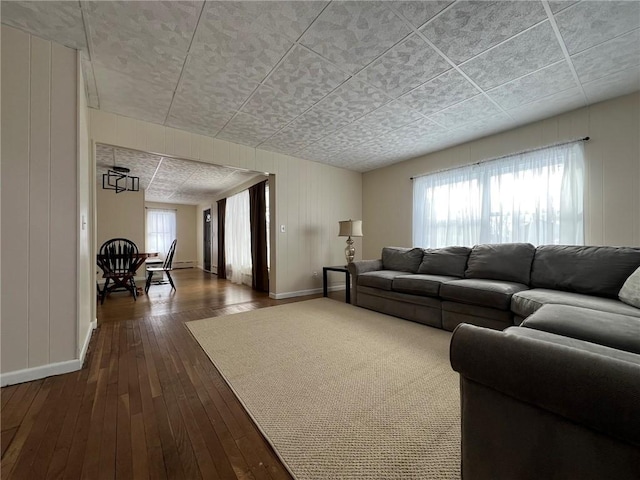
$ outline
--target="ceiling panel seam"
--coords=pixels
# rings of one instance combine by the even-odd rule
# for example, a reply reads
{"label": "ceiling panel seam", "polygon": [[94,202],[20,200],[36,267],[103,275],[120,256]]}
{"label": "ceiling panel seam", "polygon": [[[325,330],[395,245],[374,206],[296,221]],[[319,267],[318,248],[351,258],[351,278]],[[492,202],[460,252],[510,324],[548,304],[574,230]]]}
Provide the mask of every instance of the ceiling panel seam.
{"label": "ceiling panel seam", "polygon": [[575,81],[581,92],[583,99],[583,104],[587,106],[588,101],[584,87],[583,87],[576,70],[563,38],[555,19],[555,17],[549,5],[547,0],[541,0],[546,13],[558,41],[562,50],[563,54],[573,76]]}

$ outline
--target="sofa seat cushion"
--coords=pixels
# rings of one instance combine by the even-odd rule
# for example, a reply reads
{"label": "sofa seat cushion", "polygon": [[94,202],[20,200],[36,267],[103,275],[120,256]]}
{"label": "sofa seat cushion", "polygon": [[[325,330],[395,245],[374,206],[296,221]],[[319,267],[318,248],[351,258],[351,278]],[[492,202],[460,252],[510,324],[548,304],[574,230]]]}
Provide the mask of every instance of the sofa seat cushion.
{"label": "sofa seat cushion", "polygon": [[458,277],[451,276],[431,275],[425,275],[415,274],[413,275],[402,275],[394,277],[392,283],[392,290],[405,293],[426,296],[438,297],[440,289],[441,283],[458,279]]}
{"label": "sofa seat cushion", "polygon": [[377,271],[367,272],[357,277],[358,285],[365,286],[387,290],[392,290],[392,282],[394,278],[400,275],[406,275],[406,272],[389,270],[381,270]]}
{"label": "sofa seat cushion", "polygon": [[585,341],[633,353],[640,354],[640,318],[578,307],[562,305],[545,305],[524,321],[522,327],[530,328]]}
{"label": "sofa seat cushion", "polygon": [[548,342],[573,348],[621,360],[640,365],[640,355],[623,350],[602,345],[575,338],[530,328],[516,327],[511,327],[505,330],[506,334]]}
{"label": "sofa seat cushion", "polygon": [[511,300],[511,309],[514,314],[525,318],[532,314],[544,305],[549,304],[559,304],[587,308],[600,311],[640,317],[640,309],[633,307],[615,299],[591,296],[577,293],[560,291],[547,289],[531,289],[514,294]]}
{"label": "sofa seat cushion", "polygon": [[528,289],[526,285],[520,283],[496,280],[478,279],[460,279],[444,283],[440,289],[440,297],[444,299],[468,304],[488,307],[501,310],[509,310],[511,303],[511,296],[515,293]]}

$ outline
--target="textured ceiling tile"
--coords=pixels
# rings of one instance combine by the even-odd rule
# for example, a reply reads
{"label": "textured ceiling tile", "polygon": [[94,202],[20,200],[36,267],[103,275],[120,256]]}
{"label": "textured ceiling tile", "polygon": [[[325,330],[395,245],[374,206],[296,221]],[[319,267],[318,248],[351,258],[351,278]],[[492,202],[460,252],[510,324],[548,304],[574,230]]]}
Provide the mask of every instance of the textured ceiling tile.
{"label": "textured ceiling tile", "polygon": [[237,110],[249,97],[258,86],[255,81],[235,72],[220,70],[215,66],[211,66],[206,62],[190,57],[188,62],[184,69],[178,92],[193,99],[198,98],[208,104],[214,103],[221,110]]}
{"label": "textured ceiling tile", "polygon": [[505,40],[546,18],[546,14],[541,2],[515,1],[463,1],[455,4],[431,22],[424,26],[421,30],[434,44],[456,63],[460,63]]}
{"label": "textured ceiling tile", "polygon": [[[238,113],[225,127],[216,137],[227,139],[231,138],[240,139],[246,136],[250,140],[252,144],[256,145],[270,137],[277,130],[277,126],[274,126],[260,119],[244,113]],[[240,142],[247,144],[250,142]]]}
{"label": "textured ceiling tile", "polygon": [[158,169],[151,185],[155,183],[162,184],[168,183],[176,185],[176,189],[189,179],[195,171],[195,163],[171,158],[164,158]]}
{"label": "textured ceiling tile", "polygon": [[515,37],[463,64],[460,68],[481,87],[486,90],[505,83],[526,74],[539,69],[563,58],[563,52],[551,26],[547,21]]}
{"label": "textured ceiling tile", "polygon": [[435,114],[429,117],[446,128],[454,128],[488,117],[501,113],[500,110],[483,95],[477,95],[477,96],[453,106]]}
{"label": "textured ceiling tile", "polygon": [[518,121],[525,121],[530,122],[534,121],[584,106],[585,102],[581,90],[577,87],[575,87],[517,107],[507,112]]}
{"label": "textured ceiling tile", "polygon": [[199,96],[197,92],[194,94],[190,92],[181,92],[176,94],[171,105],[171,109],[166,124],[178,128],[190,125],[194,126],[199,126],[203,133],[207,135],[214,135],[235,115],[235,110],[226,108],[216,103],[217,98],[205,97]]}
{"label": "textured ceiling tile", "polygon": [[[221,123],[207,122],[206,120],[194,119],[189,118],[189,112],[186,112],[184,117],[179,114],[175,115],[172,112],[167,118],[165,125],[174,128],[212,137],[216,135],[222,128],[226,122]],[[198,112],[194,112],[194,116],[202,117]],[[231,118],[232,114],[228,117]]]}
{"label": "textured ceiling tile", "polygon": [[145,82],[152,83],[169,88],[175,89],[185,60],[186,53],[181,53],[177,50],[154,42],[144,37],[123,35],[123,32],[113,32],[106,31],[93,35],[93,63],[122,73]]}
{"label": "textured ceiling tile", "polygon": [[362,125],[370,129],[381,128],[386,131],[394,129],[417,120],[423,117],[417,112],[408,107],[403,103],[398,101],[394,101],[374,111],[359,119],[355,124]]}
{"label": "textured ceiling tile", "polygon": [[329,5],[302,37],[301,43],[350,72],[355,73],[400,40],[411,32],[402,20],[384,6],[384,2],[349,1],[351,2],[334,2]]}
{"label": "textured ceiling tile", "polygon": [[572,73],[565,61],[555,64],[486,92],[505,109],[510,109],[529,102],[545,97],[576,86]]}
{"label": "textured ceiling tile", "polygon": [[349,76],[342,72],[322,58],[302,47],[298,46],[269,77],[265,84],[286,95],[294,97],[300,97],[314,103],[321,99],[346,80]]}
{"label": "textured ceiling tile", "polygon": [[27,31],[36,35],[56,42],[71,48],[82,50],[87,50],[85,30],[82,19],[82,14],[79,2],[61,1],[3,1],[1,7],[1,23]]}
{"label": "textured ceiling tile", "polygon": [[394,1],[389,4],[393,7],[415,26],[419,27],[432,18],[453,2],[448,0],[444,1],[435,1],[431,0],[425,1],[419,1]]}
{"label": "textured ceiling tile", "polygon": [[100,97],[101,109],[110,112],[155,123],[162,124],[166,118],[174,91],[149,83],[142,82],[138,79],[134,79],[118,72],[107,69],[98,65],[94,65],[94,72]]}
{"label": "textured ceiling tile", "polygon": [[339,87],[333,92],[318,103],[313,109],[320,109],[339,120],[346,120],[350,122],[364,115],[389,102],[390,98],[375,88],[371,87],[356,79],[352,78]]}
{"label": "textured ceiling tile", "polygon": [[634,1],[584,1],[560,12],[556,17],[557,24],[570,54],[574,54],[640,26],[640,2]]}
{"label": "textured ceiling tile", "polygon": [[322,138],[326,135],[326,131],[302,130],[298,129],[295,125],[291,124],[262,143],[258,147],[289,154],[292,154]]}
{"label": "textured ceiling tile", "polygon": [[308,99],[292,96],[288,96],[278,92],[272,88],[262,84],[242,108],[242,111],[262,120],[271,125],[281,127],[301,114],[309,108],[312,104]]}
{"label": "textured ceiling tile", "polygon": [[[190,50],[190,54],[222,71],[233,71],[255,81],[261,81],[291,47],[293,43],[289,38],[258,23],[246,10],[251,9],[254,2],[220,2],[214,1],[208,3],[198,25]],[[254,6],[265,10],[265,5],[257,1]]]}
{"label": "textured ceiling tile", "polygon": [[572,61],[580,80],[583,84],[611,74],[617,71],[625,69],[631,66],[640,64],[640,28],[621,36],[572,56]]}
{"label": "textured ceiling tile", "polygon": [[478,90],[461,75],[456,70],[452,70],[424,84],[412,91],[402,96],[400,100],[426,115],[431,114],[478,94]]}
{"label": "textured ceiling tile", "polygon": [[98,1],[82,2],[87,6],[91,27],[99,36],[105,36],[110,33],[121,38],[132,36],[148,39],[148,43],[158,43],[172,48],[181,52],[186,53],[192,38],[203,5],[201,1]]}
{"label": "textured ceiling tile", "polygon": [[443,58],[427,45],[423,39],[416,35],[412,35],[406,40],[397,45],[362,71],[358,77],[385,91],[395,98],[442,73],[451,68],[449,64]]}
{"label": "textured ceiling tile", "polygon": [[349,121],[344,119],[336,118],[331,114],[317,108],[313,108],[301,116],[296,118],[287,128],[292,128],[299,132],[305,140],[315,141],[323,137],[323,136],[347,125]]}
{"label": "textured ceiling tile", "polygon": [[[391,129],[378,125],[373,125],[361,124],[355,122],[326,137],[335,147],[341,150],[346,148],[373,140],[379,137]],[[325,138],[319,141],[324,142]]]}
{"label": "textured ceiling tile", "polygon": [[586,95],[590,102],[597,102],[618,96],[627,94],[640,89],[640,67],[636,66],[625,70],[619,71],[606,77],[600,78],[592,82],[587,83],[583,85]]}
{"label": "textured ceiling tile", "polygon": [[323,143],[319,143],[323,141],[322,140],[313,144],[298,152],[298,155],[302,158],[316,160],[326,160],[337,154],[346,148],[335,144]]}

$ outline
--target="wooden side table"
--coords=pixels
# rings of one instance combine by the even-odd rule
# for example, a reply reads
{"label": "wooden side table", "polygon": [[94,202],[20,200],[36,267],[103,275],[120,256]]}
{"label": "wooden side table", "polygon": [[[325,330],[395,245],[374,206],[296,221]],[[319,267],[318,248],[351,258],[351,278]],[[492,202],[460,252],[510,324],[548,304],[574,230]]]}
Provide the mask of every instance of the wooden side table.
{"label": "wooden side table", "polygon": [[346,295],[345,297],[346,303],[350,303],[350,291],[351,285],[350,274],[348,270],[347,266],[327,266],[323,268],[323,296],[326,297],[328,296],[328,286],[327,275],[328,271],[343,272],[346,276]]}

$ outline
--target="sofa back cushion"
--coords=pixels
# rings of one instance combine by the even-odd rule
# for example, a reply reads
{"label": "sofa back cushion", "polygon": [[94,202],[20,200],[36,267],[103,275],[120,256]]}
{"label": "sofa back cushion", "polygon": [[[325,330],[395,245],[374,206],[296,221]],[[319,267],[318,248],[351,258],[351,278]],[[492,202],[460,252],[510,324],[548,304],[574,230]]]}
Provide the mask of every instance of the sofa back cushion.
{"label": "sofa back cushion", "polygon": [[464,275],[468,259],[471,249],[467,247],[453,246],[436,249],[425,249],[421,264],[418,269],[418,273],[422,274],[437,275],[453,276],[462,278]]}
{"label": "sofa back cushion", "polygon": [[531,278],[531,286],[535,288],[544,288],[567,291],[584,294],[616,298],[621,288],[627,279],[640,265],[640,248],[624,247],[547,245],[537,247],[532,267]]}
{"label": "sofa back cushion", "polygon": [[474,246],[469,256],[464,278],[496,279],[529,285],[531,266],[535,251],[535,247],[528,243],[507,243],[503,244],[483,244]]}
{"label": "sofa back cushion", "polygon": [[423,250],[419,248],[384,247],[382,251],[382,264],[384,270],[389,270],[416,273],[421,263],[423,255]]}

